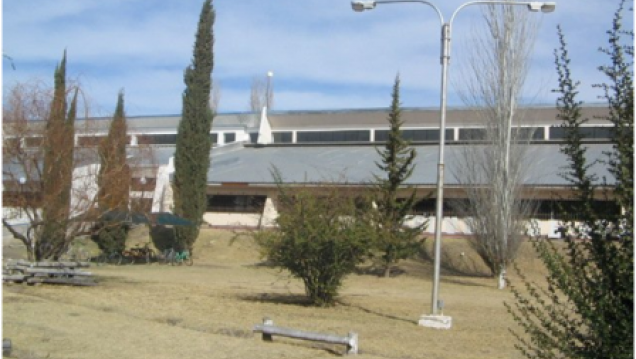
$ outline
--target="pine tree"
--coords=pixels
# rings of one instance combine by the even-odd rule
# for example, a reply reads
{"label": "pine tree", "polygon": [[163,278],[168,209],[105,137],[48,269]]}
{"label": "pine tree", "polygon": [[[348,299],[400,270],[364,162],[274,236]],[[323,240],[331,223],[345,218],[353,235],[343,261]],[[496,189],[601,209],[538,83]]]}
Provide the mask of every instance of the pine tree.
{"label": "pine tree", "polygon": [[624,212],[617,214],[593,206],[598,179],[588,173],[591,163],[585,158],[585,148],[580,141],[579,126],[586,121],[580,117],[580,102],[576,101],[578,82],[572,81],[569,69],[569,59],[563,34],[559,27],[560,53],[555,51],[559,83],[557,105],[566,130],[567,142],[562,151],[570,161],[565,176],[577,190],[578,208],[574,208],[589,229],[590,241],[577,242],[567,237],[565,251],[560,251],[552,243],[545,241],[534,242],[535,249],[548,270],[546,289],[521,277],[526,293],[513,289],[516,303],[506,306],[525,334],[512,331],[518,342],[517,346],[527,358],[634,358],[633,328],[634,288],[633,209],[633,46],[621,44],[621,35],[628,34],[633,42],[633,33],[622,29],[621,14],[624,4],[623,0],[614,18],[612,30],[608,31],[610,48],[600,50],[610,56],[611,65],[598,68],[609,78],[609,83],[600,85],[609,108],[608,122],[614,124],[612,137],[613,149],[608,155],[610,160],[604,162],[614,178],[610,184],[616,201]]}
{"label": "pine tree", "polygon": [[57,259],[67,247],[69,241],[66,232],[70,214],[70,204],[74,158],[74,140],[75,130],[74,126],[76,114],[78,91],[75,91],[70,107],[67,113],[66,64],[66,50],[59,66],[55,69],[54,93],[50,113],[45,130],[43,168],[41,176],[41,190],[43,195],[42,208],[42,223],[38,234],[39,240],[35,253],[36,259],[52,258]]}
{"label": "pine tree", "polygon": [[100,168],[98,178],[99,191],[97,200],[99,209],[103,216],[98,224],[98,229],[92,238],[105,253],[120,252],[124,249],[128,230],[128,226],[121,222],[121,216],[108,216],[114,213],[119,214],[127,212],[129,207],[130,179],[130,172],[126,157],[127,133],[127,126],[124,108],[124,94],[120,91],[118,98],[115,112],[110,126],[108,135],[101,141],[99,146]]}
{"label": "pine tree", "polygon": [[200,224],[207,205],[206,189],[207,185],[207,174],[210,163],[211,140],[210,135],[213,118],[213,113],[209,105],[211,88],[211,77],[213,66],[213,27],[215,16],[211,0],[206,0],[201,11],[196,38],[192,63],[185,71],[184,80],[186,87],[183,96],[182,118],[178,128],[175,158],[174,191],[174,210],[176,214],[193,222],[197,226],[184,226],[176,228],[176,247],[181,250],[186,249],[192,250],[193,245],[199,233]]}
{"label": "pine tree", "polygon": [[381,164],[376,162],[379,169],[385,172],[386,177],[375,176],[376,186],[375,203],[377,207],[376,217],[374,221],[377,227],[375,246],[376,250],[381,253],[380,259],[384,270],[384,276],[389,278],[391,269],[399,260],[404,259],[416,253],[421,245],[420,235],[426,223],[413,227],[405,227],[404,223],[416,203],[415,190],[406,198],[399,198],[397,193],[411,175],[414,169],[413,161],[416,157],[416,152],[404,138],[401,129],[402,124],[400,102],[399,95],[400,79],[398,74],[395,80],[392,95],[392,102],[388,119],[390,126],[388,138],[383,151],[376,149],[382,160]]}

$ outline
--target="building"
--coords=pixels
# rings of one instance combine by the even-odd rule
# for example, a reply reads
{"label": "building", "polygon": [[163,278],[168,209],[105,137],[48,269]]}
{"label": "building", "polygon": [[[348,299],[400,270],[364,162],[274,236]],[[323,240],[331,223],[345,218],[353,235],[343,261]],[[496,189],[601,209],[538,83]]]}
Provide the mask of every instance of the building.
{"label": "building", "polygon": [[[277,187],[271,173],[273,167],[281,171],[285,184],[318,187],[328,184],[345,186],[355,191],[369,186],[374,174],[380,174],[375,163],[380,160],[375,148],[387,140],[388,132],[388,109],[360,110],[267,112],[265,108],[261,114],[220,114],[215,117],[210,135],[214,144],[208,180],[208,210],[203,219],[212,226],[269,226],[276,216]],[[556,204],[569,201],[571,186],[560,174],[567,161],[558,149],[565,139],[555,107],[536,106],[522,109],[513,130],[527,135],[529,142],[528,176],[524,179],[525,193],[540,202],[537,219],[543,235],[552,235],[562,215]],[[153,155],[138,161],[133,172],[133,195],[154,212],[170,211],[172,203],[171,177],[179,116],[128,117],[130,138],[128,151],[131,157],[138,157],[142,147]],[[434,215],[436,181],[439,138],[439,109],[402,109],[403,133],[417,150],[416,168],[407,183],[423,198],[413,215],[416,221]],[[445,200],[462,200],[464,186],[452,175],[458,154],[468,146],[478,144],[484,133],[484,122],[479,111],[467,108],[452,108],[447,111]],[[590,160],[602,158],[604,152],[612,149],[609,140],[611,128],[609,123],[599,118],[607,113],[607,107],[585,106],[582,114],[590,119],[582,129]],[[76,145],[81,148],[94,147],[101,136],[106,136],[110,122],[106,119],[88,119],[77,122]],[[445,203],[443,231],[447,233],[464,233],[468,231],[459,217]],[[612,178],[603,166],[596,165],[591,168],[599,178]],[[23,146],[37,146],[37,137],[21,139]],[[15,181],[17,176],[4,174],[4,181]]]}

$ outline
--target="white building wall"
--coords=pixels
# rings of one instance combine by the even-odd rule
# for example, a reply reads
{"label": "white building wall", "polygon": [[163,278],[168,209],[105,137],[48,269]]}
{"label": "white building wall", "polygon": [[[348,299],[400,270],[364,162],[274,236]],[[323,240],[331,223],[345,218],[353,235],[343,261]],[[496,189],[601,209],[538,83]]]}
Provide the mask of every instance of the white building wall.
{"label": "white building wall", "polygon": [[210,225],[214,226],[227,227],[245,227],[258,228],[260,222],[261,216],[260,214],[240,213],[208,212],[203,215],[203,220]]}

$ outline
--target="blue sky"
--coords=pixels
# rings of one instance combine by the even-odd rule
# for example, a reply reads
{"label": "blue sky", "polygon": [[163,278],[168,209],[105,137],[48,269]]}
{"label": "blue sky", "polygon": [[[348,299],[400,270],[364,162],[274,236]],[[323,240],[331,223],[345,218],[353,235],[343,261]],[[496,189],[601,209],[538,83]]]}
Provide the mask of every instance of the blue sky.
{"label": "blue sky", "polygon": [[[402,79],[401,100],[404,107],[435,107],[439,105],[440,70],[439,57],[440,24],[433,10],[421,4],[379,5],[375,10],[362,13],[352,12],[349,0],[215,0],[215,63],[213,77],[221,89],[219,112],[248,111],[250,85],[254,77],[264,78],[269,70],[273,72],[274,110],[308,110],[388,107],[395,74],[399,72]],[[17,82],[40,80],[52,85],[53,70],[67,48],[69,77],[79,80],[89,98],[91,116],[110,116],[114,110],[117,93],[123,88],[126,95],[126,112],[130,116],[180,114],[183,89],[183,71],[190,62],[195,31],[203,0],[3,0],[3,53],[13,59],[14,70],[8,61],[3,61],[3,93]],[[607,43],[605,32],[610,26],[618,0],[560,0],[554,13],[536,15],[541,22],[527,83],[526,97],[534,104],[554,104],[555,97],[549,91],[556,86],[553,51],[558,45],[556,26],[561,23],[568,41],[574,76],[581,81],[581,100],[594,103],[598,94],[590,85],[604,81],[596,67],[609,61],[597,49]],[[463,9],[454,21],[450,72],[452,84],[456,85],[471,35],[479,24],[481,12],[474,6]],[[438,5],[446,19],[464,0],[431,0]],[[449,90],[449,105],[462,106],[452,85]],[[629,27],[633,26],[632,12],[625,12]]]}

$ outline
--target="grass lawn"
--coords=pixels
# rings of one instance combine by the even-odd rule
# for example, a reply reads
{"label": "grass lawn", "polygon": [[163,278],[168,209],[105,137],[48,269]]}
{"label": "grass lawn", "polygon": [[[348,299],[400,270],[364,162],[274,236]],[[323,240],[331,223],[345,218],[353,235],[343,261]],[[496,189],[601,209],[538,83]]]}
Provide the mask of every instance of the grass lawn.
{"label": "grass lawn", "polygon": [[[351,331],[359,333],[360,358],[454,358],[520,358],[508,329],[515,325],[502,303],[513,299],[510,291],[496,290],[496,280],[475,274],[486,273],[485,267],[472,255],[464,239],[452,238],[444,240],[444,268],[440,288],[440,297],[445,303],[444,314],[452,317],[453,325],[451,330],[436,330],[417,326],[417,319],[430,311],[432,264],[424,260],[409,260],[400,264],[395,276],[387,279],[363,273],[350,275],[344,283],[337,307],[317,308],[305,305],[303,283],[281,271],[262,265],[257,248],[247,239],[240,239],[230,245],[231,232],[204,228],[196,244],[195,263],[193,267],[160,265],[92,266],[89,270],[97,276],[99,284],[94,287],[70,287],[66,286],[3,284],[3,337],[12,339],[15,358],[137,358],[332,358],[344,352],[344,346],[321,344],[277,337],[270,343],[261,341],[260,334],[252,334],[252,327],[268,315],[279,326],[318,332],[345,335]],[[518,262],[530,279],[540,279],[542,270],[529,245],[524,244]],[[24,252],[16,242],[4,242],[4,259],[23,257]],[[148,241],[148,235],[142,229],[132,237],[131,244]]]}

